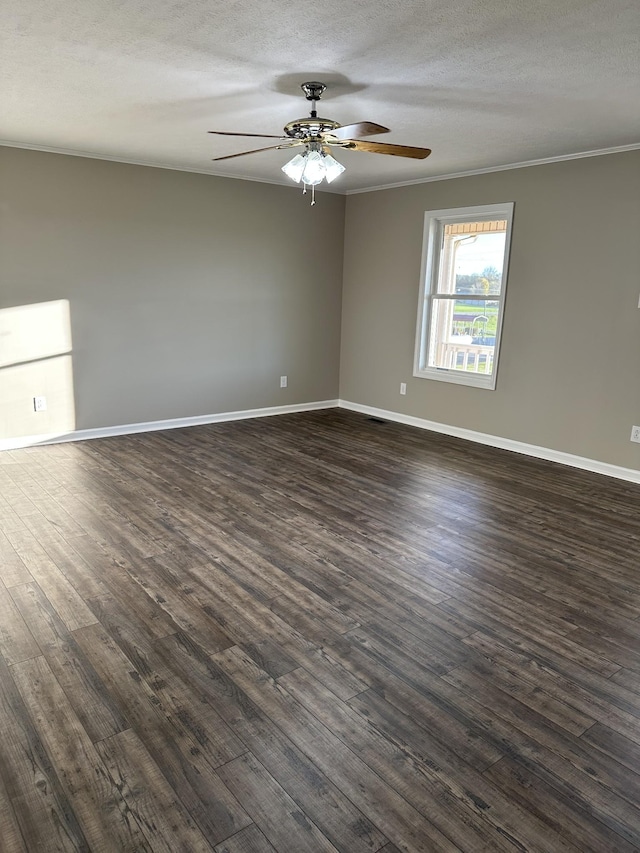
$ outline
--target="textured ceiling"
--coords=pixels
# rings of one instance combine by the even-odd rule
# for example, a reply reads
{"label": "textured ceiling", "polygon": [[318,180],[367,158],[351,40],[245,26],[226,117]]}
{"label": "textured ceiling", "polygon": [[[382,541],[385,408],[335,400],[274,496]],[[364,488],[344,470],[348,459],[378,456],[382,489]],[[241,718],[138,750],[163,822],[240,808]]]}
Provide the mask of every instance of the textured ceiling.
{"label": "textured ceiling", "polygon": [[299,83],[316,78],[329,86],[318,113],[345,124],[367,119],[392,128],[380,141],[430,147],[434,153],[424,162],[360,152],[339,152],[347,171],[331,189],[345,191],[612,147],[640,143],[640,0],[383,0],[263,1],[169,0],[2,0],[2,44],[0,48],[0,140],[8,144],[25,145],[252,179],[290,183],[279,168],[292,154],[271,150],[216,164],[210,158],[258,147],[261,141],[209,136],[208,129],[279,134],[287,121],[309,114]]}

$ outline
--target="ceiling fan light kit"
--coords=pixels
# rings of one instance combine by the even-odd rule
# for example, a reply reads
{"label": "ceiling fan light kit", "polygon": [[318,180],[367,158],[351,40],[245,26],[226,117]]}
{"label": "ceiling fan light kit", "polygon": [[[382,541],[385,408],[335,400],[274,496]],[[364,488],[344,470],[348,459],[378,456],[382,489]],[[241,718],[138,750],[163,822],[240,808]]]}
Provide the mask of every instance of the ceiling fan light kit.
{"label": "ceiling fan light kit", "polygon": [[345,167],[322,149],[319,143],[311,142],[304,153],[296,155],[282,167],[282,171],[290,178],[297,183],[302,183],[305,191],[307,186],[312,186],[312,205],[315,204],[315,187],[325,179],[329,184],[345,171]]}
{"label": "ceiling fan light kit", "polygon": [[325,179],[329,184],[345,171],[345,167],[329,154],[332,147],[418,159],[424,159],[431,153],[430,149],[366,141],[362,137],[389,132],[389,128],[370,122],[361,122],[350,125],[341,125],[334,120],[318,117],[316,105],[326,88],[322,82],[312,81],[300,85],[307,99],[312,102],[311,116],[290,121],[284,128],[284,136],[280,137],[268,134],[234,133],[223,131],[208,131],[214,134],[279,139],[279,144],[213,159],[223,160],[267,150],[304,146],[304,151],[295,155],[281,170],[296,183],[302,183],[305,194],[309,185],[312,189],[311,205],[315,205],[315,187]]}

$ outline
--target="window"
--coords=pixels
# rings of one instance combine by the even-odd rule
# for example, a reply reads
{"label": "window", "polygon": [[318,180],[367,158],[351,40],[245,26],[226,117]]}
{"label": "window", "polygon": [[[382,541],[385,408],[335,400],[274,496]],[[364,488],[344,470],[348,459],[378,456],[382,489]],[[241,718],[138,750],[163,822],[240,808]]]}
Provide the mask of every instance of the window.
{"label": "window", "polygon": [[414,372],[415,376],[491,389],[495,389],[507,272],[513,203],[431,211],[426,212]]}

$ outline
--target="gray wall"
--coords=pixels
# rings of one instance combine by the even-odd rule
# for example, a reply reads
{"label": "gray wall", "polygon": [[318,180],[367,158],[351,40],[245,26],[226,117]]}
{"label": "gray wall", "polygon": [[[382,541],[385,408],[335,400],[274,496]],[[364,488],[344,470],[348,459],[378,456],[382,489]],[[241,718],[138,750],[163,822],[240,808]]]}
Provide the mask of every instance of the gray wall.
{"label": "gray wall", "polygon": [[[631,425],[640,423],[640,150],[349,196],[347,203],[342,328],[341,399],[541,446],[631,468],[640,468],[640,445],[629,443]],[[424,210],[515,201],[511,258],[497,390],[491,391],[412,377]],[[407,382],[407,397],[398,395],[401,381]]]}
{"label": "gray wall", "polygon": [[[55,408],[66,395],[46,373],[57,358],[39,358],[50,344],[46,340],[34,355],[12,355],[6,344],[18,338],[17,323],[22,321],[22,334],[41,337],[42,328],[32,325],[37,313],[19,307],[54,302],[53,323],[60,300],[69,301],[76,429],[100,427],[337,398],[338,387],[344,219],[344,198],[323,192],[314,207],[295,189],[25,150],[0,148],[0,309],[18,308],[0,313],[5,352],[0,377],[0,437],[65,430],[65,418]],[[32,397],[48,388],[48,413],[34,414]],[[59,355],[64,334],[58,329],[47,355]],[[289,388],[279,389],[280,374],[289,376]]]}
{"label": "gray wall", "polygon": [[[345,198],[323,192],[313,209],[296,189],[0,147],[0,437],[125,424],[336,398],[342,399],[639,469],[640,446],[629,442],[631,424],[640,424],[640,192],[640,152],[629,152],[355,195]],[[414,378],[412,370],[424,210],[513,200],[516,206],[498,388],[490,391]],[[46,413],[33,413],[32,396],[45,393],[50,407]],[[278,388],[280,374],[289,375],[289,389]],[[21,337],[32,349],[6,344]],[[407,397],[399,396],[399,382],[408,382]],[[63,315],[69,309],[71,343]]]}

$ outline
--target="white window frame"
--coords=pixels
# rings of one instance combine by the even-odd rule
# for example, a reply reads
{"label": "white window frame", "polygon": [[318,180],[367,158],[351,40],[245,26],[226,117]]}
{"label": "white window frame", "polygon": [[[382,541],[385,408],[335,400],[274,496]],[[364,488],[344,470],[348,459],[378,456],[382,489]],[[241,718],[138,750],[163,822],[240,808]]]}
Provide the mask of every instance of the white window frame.
{"label": "white window frame", "polygon": [[[417,377],[477,387],[492,390],[496,387],[508,273],[508,268],[514,203],[506,203],[426,211],[425,217],[414,365],[413,375]],[[429,344],[431,331],[432,307],[434,297],[455,299],[475,297],[465,294],[443,294],[437,292],[444,226],[453,223],[474,222],[495,219],[506,220],[505,248],[500,295],[494,299],[499,302],[492,373],[490,375],[446,368],[428,366]]]}

